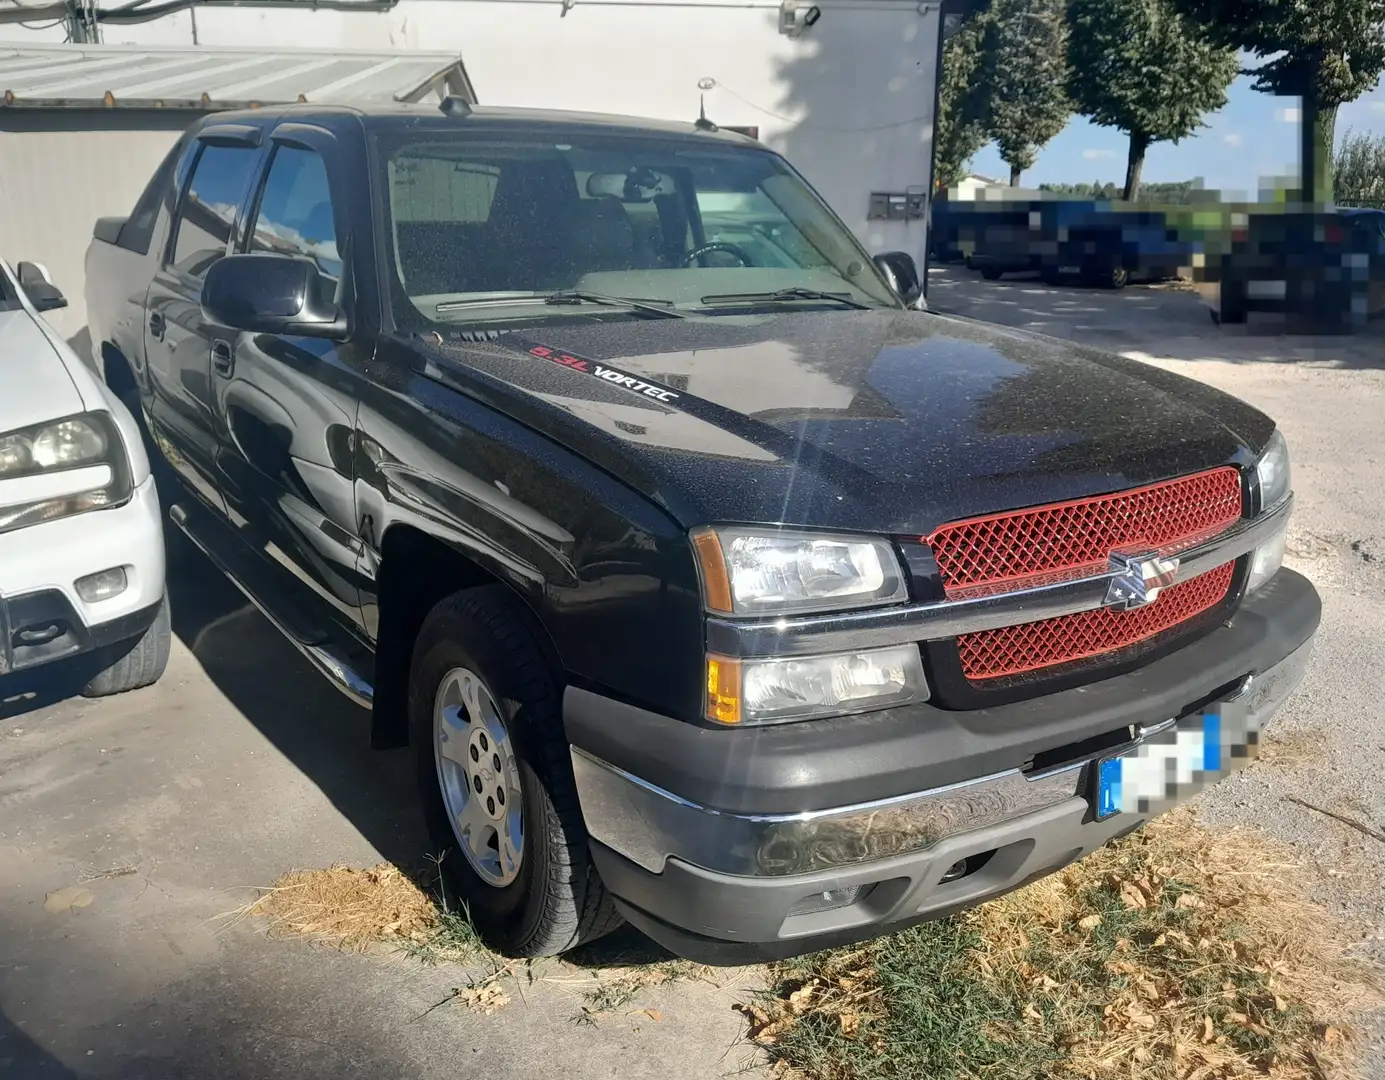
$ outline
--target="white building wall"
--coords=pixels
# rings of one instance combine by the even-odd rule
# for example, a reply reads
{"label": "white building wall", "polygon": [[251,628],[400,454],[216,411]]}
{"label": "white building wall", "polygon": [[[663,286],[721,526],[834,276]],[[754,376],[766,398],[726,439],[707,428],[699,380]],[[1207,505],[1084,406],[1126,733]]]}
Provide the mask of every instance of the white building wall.
{"label": "white building wall", "polygon": [[[0,115],[0,256],[13,265],[22,260],[44,263],[69,302],[69,307],[48,313],[46,317],[58,331],[78,345],[86,323],[84,299],[84,257],[97,217],[128,214],[156,167],[179,136],[177,127],[151,119],[148,126],[114,130],[99,125],[113,121],[96,113],[49,114],[41,119],[50,127],[63,122],[68,130],[16,130],[15,118]],[[124,113],[119,120],[138,125],[139,117]]]}

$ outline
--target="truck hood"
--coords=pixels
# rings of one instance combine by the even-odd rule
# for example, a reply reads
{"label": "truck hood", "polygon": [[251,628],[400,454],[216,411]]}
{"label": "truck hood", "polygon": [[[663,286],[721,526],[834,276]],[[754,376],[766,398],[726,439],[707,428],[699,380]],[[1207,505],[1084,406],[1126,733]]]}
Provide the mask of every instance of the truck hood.
{"label": "truck hood", "polygon": [[0,311],[0,434],[83,411],[82,398],[58,352],[31,315],[22,310]]}
{"label": "truck hood", "polygon": [[481,338],[463,333],[419,338],[427,374],[483,398],[569,446],[659,502],[682,523],[769,522],[920,535],[941,523],[973,515],[1114,491],[1229,463],[1251,464],[1273,433],[1273,421],[1236,398],[1157,368],[1038,335],[933,313],[875,310],[565,324]]}

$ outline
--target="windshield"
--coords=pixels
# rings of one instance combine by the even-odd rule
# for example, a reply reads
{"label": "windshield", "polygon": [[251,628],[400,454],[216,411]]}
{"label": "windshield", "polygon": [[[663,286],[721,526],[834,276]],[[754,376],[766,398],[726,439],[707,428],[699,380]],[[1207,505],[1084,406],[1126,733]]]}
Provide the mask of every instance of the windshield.
{"label": "windshield", "polygon": [[[724,314],[767,303],[812,306],[901,306],[867,254],[815,193],[775,155],[754,148],[716,147],[644,136],[574,135],[557,140],[468,138],[451,135],[381,137],[379,143],[396,322],[406,323],[561,317],[586,302],[572,293],[664,306],[670,311]],[[569,293],[561,307],[553,303],[553,293]]]}

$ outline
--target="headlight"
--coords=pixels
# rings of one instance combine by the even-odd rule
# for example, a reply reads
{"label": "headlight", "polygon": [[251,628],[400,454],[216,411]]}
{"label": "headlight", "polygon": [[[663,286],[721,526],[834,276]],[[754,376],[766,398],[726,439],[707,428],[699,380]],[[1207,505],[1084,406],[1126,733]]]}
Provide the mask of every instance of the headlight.
{"label": "headlight", "polygon": [[904,576],[892,545],[883,538],[840,536],[781,531],[722,528],[700,530],[692,536],[701,569],[705,604],[710,611],[740,615],[781,614],[853,608],[898,602],[908,598]]}
{"label": "headlight", "polygon": [[[132,493],[129,462],[114,421],[108,413],[100,412],[75,416],[0,435],[0,533],[41,522],[123,503]],[[55,475],[102,466],[99,478],[37,501],[4,504],[4,481],[26,477]]]}
{"label": "headlight", "polygon": [[[1291,468],[1287,444],[1281,433],[1276,430],[1256,465],[1257,485],[1259,489],[1259,512],[1263,513],[1274,509],[1288,497],[1291,491]],[[1253,592],[1271,580],[1281,567],[1284,558],[1287,535],[1287,528],[1253,551],[1247,583],[1247,592]]]}
{"label": "headlight", "polygon": [[707,658],[707,718],[722,724],[767,724],[868,711],[925,700],[929,694],[917,644],[850,653],[787,659],[737,660],[714,656]]}
{"label": "headlight", "polygon": [[77,467],[104,462],[108,443],[107,436],[94,416],[70,418],[6,435],[0,437],[0,479]]}
{"label": "headlight", "polygon": [[1288,530],[1283,530],[1269,541],[1259,547],[1252,553],[1250,569],[1247,584],[1247,592],[1253,592],[1268,582],[1280,570],[1284,557]]}
{"label": "headlight", "polygon": [[1259,507],[1261,512],[1273,509],[1289,495],[1291,488],[1291,474],[1289,454],[1287,444],[1280,432],[1276,430],[1256,465],[1259,490]]}

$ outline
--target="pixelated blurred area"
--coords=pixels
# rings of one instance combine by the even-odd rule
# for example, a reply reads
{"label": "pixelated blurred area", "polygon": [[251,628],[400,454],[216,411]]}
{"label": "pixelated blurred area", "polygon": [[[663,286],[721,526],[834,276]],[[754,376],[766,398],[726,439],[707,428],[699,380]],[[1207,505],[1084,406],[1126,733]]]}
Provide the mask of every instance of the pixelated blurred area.
{"label": "pixelated blurred area", "polygon": [[1218,191],[1179,191],[1180,205],[1127,204],[1105,199],[1075,198],[1070,193],[994,187],[967,192],[957,189],[939,193],[932,206],[930,258],[935,264],[961,262],[991,281],[1012,274],[1037,274],[1047,284],[1119,289],[1136,282],[1185,281],[1199,293],[1218,325],[1244,324],[1251,313],[1264,312],[1282,316],[1287,333],[1352,333],[1385,310],[1385,208],[1305,206],[1283,201],[1251,203],[1221,202]]}

